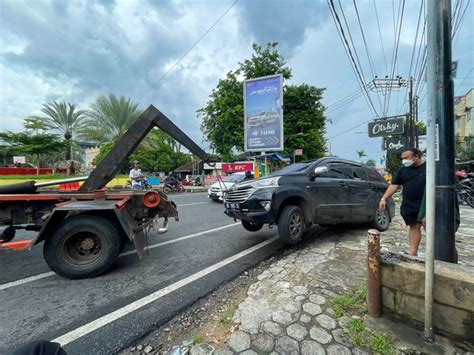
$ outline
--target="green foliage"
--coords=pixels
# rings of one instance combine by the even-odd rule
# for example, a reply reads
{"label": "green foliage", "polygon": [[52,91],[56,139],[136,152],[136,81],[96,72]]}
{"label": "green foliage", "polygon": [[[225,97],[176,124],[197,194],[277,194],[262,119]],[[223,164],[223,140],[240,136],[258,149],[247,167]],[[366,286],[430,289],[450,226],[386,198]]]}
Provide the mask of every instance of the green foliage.
{"label": "green foliage", "polygon": [[385,334],[381,332],[377,331],[371,331],[368,337],[368,346],[374,353],[379,354],[395,354],[396,350],[392,343],[391,339]]}
{"label": "green foliage", "polygon": [[460,159],[461,161],[465,161],[474,160],[474,137],[473,135],[469,135],[467,136],[462,138],[458,135],[456,135],[455,148],[456,158]]}
{"label": "green foliage", "polygon": [[193,336],[192,337],[191,339],[194,345],[204,343],[205,341],[205,337],[201,335],[198,334]]}
{"label": "green foliage", "polygon": [[220,319],[220,323],[227,325],[231,324],[233,322],[233,318],[237,309],[234,307],[231,308],[230,308],[222,315]]}
{"label": "green foliage", "polygon": [[40,111],[47,116],[31,116],[29,122],[25,122],[25,128],[30,129],[39,129],[39,120],[43,123],[45,128],[54,129],[62,133],[66,141],[66,160],[72,159],[71,154],[72,136],[84,126],[84,110],[76,110],[76,105],[64,102],[55,102],[44,104]]}
{"label": "green foliage", "polygon": [[341,317],[345,312],[353,312],[364,313],[367,311],[366,304],[367,291],[366,290],[365,285],[361,285],[358,289],[354,290],[348,295],[342,295],[337,297],[333,299],[332,304],[333,302],[334,317],[337,319]]}
{"label": "green foliage", "polygon": [[[225,78],[221,79],[213,90],[205,107],[198,110],[198,116],[202,119],[201,128],[212,148],[226,160],[231,159],[233,151],[243,152],[244,146],[244,140],[243,121],[244,117],[243,88],[243,80],[277,74],[281,74],[286,79],[291,79],[291,69],[286,66],[285,60],[278,51],[276,42],[267,43],[266,49],[254,43],[252,57],[239,64],[239,68],[234,71],[228,72]],[[302,84],[285,86],[283,91],[285,142],[286,152],[290,154],[297,148],[302,148],[304,155],[302,159],[318,158],[324,154],[324,130],[326,119],[323,114],[324,109],[320,102],[324,89]]]}
{"label": "green foliage", "polygon": [[358,156],[359,160],[363,157],[366,157],[367,155],[364,150],[357,150],[356,152]]}
{"label": "green foliage", "polygon": [[324,136],[326,119],[324,115],[324,110],[321,101],[323,95],[324,89],[304,84],[299,85],[291,85],[285,86],[283,92],[284,98],[283,102],[285,142],[285,152],[292,156],[294,149],[303,149],[303,154],[300,158],[302,161],[321,157],[325,154],[325,141]]}
{"label": "green foliage", "polygon": [[124,134],[141,113],[137,103],[133,103],[130,98],[128,100],[123,96],[117,97],[110,93],[109,96],[100,96],[91,106],[90,110],[86,111],[85,126],[80,131],[80,136],[84,139],[98,143],[103,143],[111,140]]}
{"label": "green foliage", "polygon": [[[191,155],[180,152],[180,146],[172,137],[160,130],[155,129],[150,132],[132,155],[130,156],[129,161],[121,170],[127,173],[133,159],[141,162],[141,170],[149,172],[157,172],[155,171],[168,172],[173,170],[192,161]],[[93,161],[93,165],[97,166],[111,150],[115,144],[115,140],[105,144],[101,148],[99,153]]]}
{"label": "green foliage", "polygon": [[6,131],[8,132],[0,132],[0,139],[7,145],[2,148],[4,150],[16,153],[30,155],[35,157],[37,168],[40,169],[41,156],[55,153],[65,148],[65,143],[60,141],[58,136],[53,134],[38,133],[36,134],[26,132],[16,133]]}
{"label": "green foliage", "polygon": [[372,159],[368,159],[365,164],[370,167],[375,168],[376,166],[376,161]]}

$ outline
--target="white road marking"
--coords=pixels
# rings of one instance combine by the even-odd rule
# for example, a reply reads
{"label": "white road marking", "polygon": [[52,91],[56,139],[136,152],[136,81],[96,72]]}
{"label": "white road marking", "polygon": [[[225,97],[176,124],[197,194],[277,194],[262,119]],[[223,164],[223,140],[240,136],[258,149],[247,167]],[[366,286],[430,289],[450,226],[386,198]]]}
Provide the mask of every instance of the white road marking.
{"label": "white road marking", "polygon": [[[181,237],[167,241],[155,244],[150,245],[144,249],[148,250],[156,248],[161,246],[175,243],[184,240],[192,238],[206,234],[214,232],[221,230],[238,225],[240,225],[240,223],[232,223],[234,224],[227,225],[209,230]],[[138,252],[136,250],[132,250],[127,252],[122,253],[119,257],[135,254]]]}
{"label": "white road marking", "polygon": [[48,272],[29,277],[22,279],[14,281],[0,285],[0,290],[2,290],[21,285],[26,283],[35,281],[41,279],[51,276],[55,275],[55,273],[51,271],[52,272]]}
{"label": "white road marking", "polygon": [[68,344],[104,326],[161,298],[221,268],[269,244],[278,239],[278,235],[272,238],[236,254],[213,265],[164,288],[129,304],[78,328],[63,335],[51,341],[59,343],[63,346]]}
{"label": "white road marking", "polygon": [[196,205],[209,204],[212,202],[199,202],[197,203],[191,203],[187,204],[177,205],[177,207],[183,207]]}
{"label": "white road marking", "polygon": [[[235,226],[241,223],[234,223],[231,224],[204,231],[174,239],[164,242],[149,245],[146,249],[147,250],[153,249],[161,246],[175,243],[184,240],[200,236],[208,233],[212,233],[221,230]],[[53,271],[44,273],[22,279],[6,283],[0,285],[0,290],[4,290],[10,288],[38,280],[55,275]],[[121,254],[118,256],[120,257],[126,256],[138,253],[135,249]]]}

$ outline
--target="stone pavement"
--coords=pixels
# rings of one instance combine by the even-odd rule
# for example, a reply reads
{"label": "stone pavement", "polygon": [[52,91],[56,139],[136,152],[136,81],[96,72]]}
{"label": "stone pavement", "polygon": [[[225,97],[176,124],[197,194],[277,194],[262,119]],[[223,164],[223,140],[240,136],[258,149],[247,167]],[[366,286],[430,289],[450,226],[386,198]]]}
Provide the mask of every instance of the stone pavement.
{"label": "stone pavement", "polygon": [[[351,227],[335,228],[316,232],[321,236],[313,236],[305,247],[279,260],[258,276],[258,281],[250,287],[246,298],[239,306],[234,317],[236,329],[231,335],[226,348],[215,349],[208,344],[202,344],[174,349],[169,353],[176,354],[305,354],[370,354],[369,349],[354,347],[343,330],[350,320],[346,315],[337,319],[332,306],[333,300],[337,295],[346,294],[365,281],[366,239],[367,227],[355,228]],[[419,353],[455,353],[459,351],[448,342],[428,343],[423,340],[420,333],[401,324],[393,323],[382,318],[378,320],[365,316],[367,323],[388,331],[398,352],[403,351]],[[456,239],[461,264],[474,267],[474,209],[461,207],[462,224]],[[406,229],[398,213],[389,230],[381,235],[382,247],[393,252],[399,252],[406,249]],[[422,246],[420,254],[424,255]]]}

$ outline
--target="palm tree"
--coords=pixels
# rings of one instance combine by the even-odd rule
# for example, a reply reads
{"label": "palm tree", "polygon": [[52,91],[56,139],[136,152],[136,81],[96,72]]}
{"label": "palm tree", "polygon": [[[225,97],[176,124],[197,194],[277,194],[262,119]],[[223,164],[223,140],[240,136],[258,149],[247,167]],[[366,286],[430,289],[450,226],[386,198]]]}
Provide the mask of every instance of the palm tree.
{"label": "palm tree", "polygon": [[356,152],[359,158],[359,162],[362,158],[362,157],[366,157],[367,156],[364,150],[360,150],[356,151]]}
{"label": "palm tree", "polygon": [[85,127],[82,128],[80,133],[83,138],[99,143],[110,141],[117,137],[123,135],[141,113],[137,103],[133,103],[130,98],[128,100],[123,96],[117,97],[110,93],[109,96],[100,96],[95,102],[91,104],[91,108],[86,113]]}
{"label": "palm tree", "polygon": [[58,130],[63,134],[67,144],[66,153],[66,160],[73,159],[72,137],[76,133],[83,127],[85,116],[84,117],[85,110],[76,110],[76,105],[64,102],[55,102],[44,104],[41,110],[46,116],[31,116],[30,119],[35,120],[40,120],[44,123],[46,127]]}

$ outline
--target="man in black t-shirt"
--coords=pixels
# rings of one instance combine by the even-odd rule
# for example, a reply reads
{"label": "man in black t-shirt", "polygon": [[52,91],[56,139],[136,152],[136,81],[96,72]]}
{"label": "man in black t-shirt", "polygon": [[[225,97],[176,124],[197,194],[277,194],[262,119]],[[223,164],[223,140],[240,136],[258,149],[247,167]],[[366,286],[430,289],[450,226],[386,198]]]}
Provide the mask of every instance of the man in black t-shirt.
{"label": "man in black t-shirt", "polygon": [[380,209],[386,209],[386,199],[390,198],[397,190],[399,186],[403,186],[403,201],[400,209],[400,213],[406,224],[409,228],[409,249],[408,254],[416,256],[421,238],[421,229],[422,225],[418,220],[418,215],[424,194],[426,181],[426,165],[421,156],[421,152],[414,148],[410,148],[401,153],[402,162],[404,166],[397,173],[381,199],[379,205]]}

